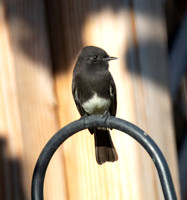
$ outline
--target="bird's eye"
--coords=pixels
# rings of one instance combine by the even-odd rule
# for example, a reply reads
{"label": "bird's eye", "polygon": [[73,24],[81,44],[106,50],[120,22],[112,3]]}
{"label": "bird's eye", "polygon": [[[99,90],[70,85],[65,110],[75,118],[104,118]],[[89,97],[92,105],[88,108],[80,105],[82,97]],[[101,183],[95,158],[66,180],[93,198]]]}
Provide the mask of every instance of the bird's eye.
{"label": "bird's eye", "polygon": [[94,55],[93,58],[95,60],[99,57],[96,55]]}

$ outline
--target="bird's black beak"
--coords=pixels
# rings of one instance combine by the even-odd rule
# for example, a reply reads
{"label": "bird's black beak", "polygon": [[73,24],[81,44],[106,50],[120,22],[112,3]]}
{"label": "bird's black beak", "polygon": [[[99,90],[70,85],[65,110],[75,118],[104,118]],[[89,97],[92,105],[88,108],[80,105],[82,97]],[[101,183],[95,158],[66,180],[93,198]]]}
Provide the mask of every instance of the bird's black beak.
{"label": "bird's black beak", "polygon": [[103,61],[108,61],[118,59],[117,57],[112,57],[108,56],[110,57],[103,58]]}

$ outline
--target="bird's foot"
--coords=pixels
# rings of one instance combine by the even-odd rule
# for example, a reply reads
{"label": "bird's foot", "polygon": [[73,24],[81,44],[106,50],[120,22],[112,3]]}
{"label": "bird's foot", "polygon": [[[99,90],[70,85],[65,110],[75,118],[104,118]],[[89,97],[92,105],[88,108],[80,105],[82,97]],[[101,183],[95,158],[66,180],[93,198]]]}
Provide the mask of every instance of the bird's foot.
{"label": "bird's foot", "polygon": [[106,124],[107,119],[111,117],[109,116],[111,116],[109,111],[107,110],[106,110],[102,117],[102,120],[103,118]]}
{"label": "bird's foot", "polygon": [[86,113],[82,116],[81,116],[80,120],[82,119],[86,119],[84,118],[88,117],[88,114]]}
{"label": "bird's foot", "polygon": [[79,120],[83,120],[83,124],[85,125],[86,124],[86,120],[85,120],[87,116],[88,118],[88,114],[86,113],[82,116],[81,117]]}

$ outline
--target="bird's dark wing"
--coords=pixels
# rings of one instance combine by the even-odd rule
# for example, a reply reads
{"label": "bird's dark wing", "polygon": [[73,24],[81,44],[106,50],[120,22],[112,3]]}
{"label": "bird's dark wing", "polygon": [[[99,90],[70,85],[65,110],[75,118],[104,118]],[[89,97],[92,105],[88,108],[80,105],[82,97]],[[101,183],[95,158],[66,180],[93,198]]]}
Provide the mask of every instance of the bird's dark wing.
{"label": "bird's dark wing", "polygon": [[117,97],[116,91],[116,87],[113,79],[111,73],[110,76],[110,86],[109,91],[110,89],[111,104],[109,109],[110,115],[114,116],[116,115],[117,105],[117,101],[116,97]]}
{"label": "bird's dark wing", "polygon": [[81,116],[84,116],[86,114],[82,106],[81,105],[79,97],[80,96],[79,93],[78,89],[74,86],[76,85],[75,82],[75,78],[73,78],[72,85],[72,92],[75,103],[78,110]]}

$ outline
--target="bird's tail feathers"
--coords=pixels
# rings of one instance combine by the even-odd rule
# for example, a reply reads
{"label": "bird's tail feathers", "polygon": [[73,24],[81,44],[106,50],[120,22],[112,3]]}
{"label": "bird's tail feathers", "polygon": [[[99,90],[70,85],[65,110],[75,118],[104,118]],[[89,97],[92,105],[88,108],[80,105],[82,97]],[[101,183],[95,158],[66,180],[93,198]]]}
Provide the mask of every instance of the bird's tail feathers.
{"label": "bird's tail feathers", "polygon": [[96,159],[97,163],[101,165],[107,161],[109,162],[113,162],[118,160],[118,156],[112,141],[109,130],[99,129],[95,129],[94,133],[95,143],[95,149]]}

